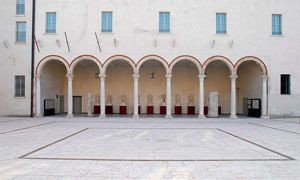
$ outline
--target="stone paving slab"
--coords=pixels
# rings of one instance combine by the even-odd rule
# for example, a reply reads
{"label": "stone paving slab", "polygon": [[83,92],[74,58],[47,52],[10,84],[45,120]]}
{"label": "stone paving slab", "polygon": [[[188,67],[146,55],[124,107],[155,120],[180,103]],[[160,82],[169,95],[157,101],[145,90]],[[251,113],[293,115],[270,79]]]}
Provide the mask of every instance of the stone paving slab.
{"label": "stone paving slab", "polygon": [[163,129],[158,129],[88,129],[69,138],[47,147],[34,152],[25,158],[55,159],[86,160],[132,160],[147,161],[151,160],[162,161],[226,161],[235,160],[239,161],[256,160],[283,160],[287,158],[275,153],[225,133],[217,129]]}
{"label": "stone paving slab", "polygon": [[204,119],[178,117],[168,120],[161,118],[147,118],[133,119],[129,117],[120,118],[110,117],[106,119],[79,117],[69,119],[62,117],[28,118],[10,118],[0,117],[0,124],[0,140],[0,179],[111,179],[252,179],[299,179],[300,175],[300,128],[298,123],[286,122],[286,118],[282,120],[244,118],[235,120],[226,118]]}

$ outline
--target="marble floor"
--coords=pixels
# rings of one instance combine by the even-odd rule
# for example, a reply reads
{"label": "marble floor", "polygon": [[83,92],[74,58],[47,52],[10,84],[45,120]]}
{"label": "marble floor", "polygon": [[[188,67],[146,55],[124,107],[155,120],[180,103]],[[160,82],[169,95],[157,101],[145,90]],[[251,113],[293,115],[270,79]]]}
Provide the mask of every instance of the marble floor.
{"label": "marble floor", "polygon": [[213,118],[201,119],[185,117],[178,117],[171,119],[144,117],[135,120],[129,117],[109,117],[105,119],[82,117],[68,118],[55,116],[55,117],[34,118],[20,117],[16,118],[8,117],[0,117],[0,179],[300,179],[300,123],[299,118],[289,119],[265,119],[243,118],[236,119],[222,118]]}

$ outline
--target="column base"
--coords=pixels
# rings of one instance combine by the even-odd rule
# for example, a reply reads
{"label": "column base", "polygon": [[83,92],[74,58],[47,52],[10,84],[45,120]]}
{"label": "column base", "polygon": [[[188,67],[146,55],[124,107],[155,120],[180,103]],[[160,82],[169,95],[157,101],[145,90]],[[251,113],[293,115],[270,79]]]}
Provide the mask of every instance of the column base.
{"label": "column base", "polygon": [[198,118],[201,119],[205,119],[207,117],[203,114],[200,115],[199,113]]}
{"label": "column base", "polygon": [[239,118],[235,115],[231,115],[230,118],[233,119],[237,119]]}
{"label": "column base", "polygon": [[165,118],[168,119],[172,119],[172,115],[166,115]]}
{"label": "column base", "polygon": [[259,118],[264,119],[269,119],[271,118],[267,115],[263,115]]}
{"label": "column base", "polygon": [[100,114],[99,118],[102,119],[106,118],[106,115],[104,114]]}
{"label": "column base", "polygon": [[139,118],[139,115],[138,114],[134,114],[132,117],[132,118],[137,119]]}
{"label": "column base", "polygon": [[75,116],[73,114],[69,114],[65,117],[69,118],[73,118]]}
{"label": "column base", "polygon": [[33,117],[38,118],[44,117],[40,114],[37,114]]}

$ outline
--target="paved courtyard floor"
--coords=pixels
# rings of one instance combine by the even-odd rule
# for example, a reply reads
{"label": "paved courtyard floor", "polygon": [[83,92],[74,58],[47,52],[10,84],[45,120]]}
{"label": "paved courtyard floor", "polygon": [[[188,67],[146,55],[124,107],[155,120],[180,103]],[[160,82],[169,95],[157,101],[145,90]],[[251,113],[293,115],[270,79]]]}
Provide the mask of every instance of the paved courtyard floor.
{"label": "paved courtyard floor", "polygon": [[226,118],[210,119],[199,119],[186,117],[169,119],[144,117],[139,119],[112,117],[106,119],[79,117],[69,119],[62,117],[28,118],[18,118],[0,117],[0,179],[300,179],[300,124],[299,119],[256,119],[248,118],[230,119]]}

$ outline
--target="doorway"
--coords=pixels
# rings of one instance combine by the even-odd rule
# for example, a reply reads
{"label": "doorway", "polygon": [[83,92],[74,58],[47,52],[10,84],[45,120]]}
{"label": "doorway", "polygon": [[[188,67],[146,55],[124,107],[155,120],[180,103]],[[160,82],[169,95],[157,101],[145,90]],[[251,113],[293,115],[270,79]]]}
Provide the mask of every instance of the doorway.
{"label": "doorway", "polygon": [[73,113],[76,114],[81,114],[82,112],[82,96],[73,96]]}

